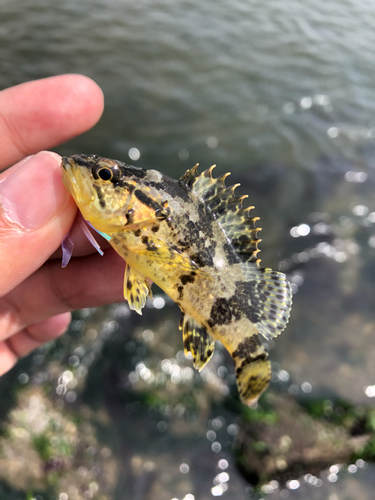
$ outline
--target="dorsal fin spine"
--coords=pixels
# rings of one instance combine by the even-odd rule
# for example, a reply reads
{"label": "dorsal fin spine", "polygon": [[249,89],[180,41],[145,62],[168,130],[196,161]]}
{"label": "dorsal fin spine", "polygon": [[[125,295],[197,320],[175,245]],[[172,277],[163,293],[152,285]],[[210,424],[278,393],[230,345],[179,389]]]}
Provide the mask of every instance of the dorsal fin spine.
{"label": "dorsal fin spine", "polygon": [[221,182],[224,187],[225,185],[225,181],[228,176],[232,174],[229,172],[228,172],[215,179],[220,182]]}
{"label": "dorsal fin spine", "polygon": [[216,164],[213,164],[209,169],[205,171],[206,177],[210,176],[213,180],[212,173],[214,169],[215,167],[216,169]]}
{"label": "dorsal fin spine", "polygon": [[244,207],[243,204],[248,195],[236,196],[235,189],[241,185],[239,183],[226,187],[225,180],[231,173],[226,173],[215,179],[212,175],[213,170],[217,165],[213,165],[199,175],[197,171],[198,164],[183,175],[179,182],[183,188],[195,194],[199,201],[204,204],[214,220],[218,220],[227,237],[232,243],[233,249],[237,254],[241,263],[255,262],[259,266],[260,259],[255,258],[259,251],[257,246],[260,240],[257,236],[257,231],[261,229],[256,227],[256,223],[260,217],[250,217],[249,213],[254,207]]}
{"label": "dorsal fin spine", "polygon": [[197,170],[197,169],[199,165],[199,163],[196,164],[196,165],[186,172],[187,173],[188,173],[192,176],[196,176],[198,175]]}

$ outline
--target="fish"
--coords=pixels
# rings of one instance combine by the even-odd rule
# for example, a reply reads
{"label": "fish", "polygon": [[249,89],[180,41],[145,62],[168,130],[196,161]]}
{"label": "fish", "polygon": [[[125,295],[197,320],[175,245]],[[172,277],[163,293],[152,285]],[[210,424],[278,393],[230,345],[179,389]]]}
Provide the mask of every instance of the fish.
{"label": "fish", "polygon": [[271,378],[271,365],[268,352],[260,340],[259,333],[268,341],[279,335],[288,323],[292,302],[291,288],[285,274],[261,267],[259,258],[257,217],[251,217],[249,213],[254,207],[244,207],[243,202],[247,196],[236,196],[235,191],[239,184],[227,186],[225,181],[229,173],[214,178],[212,174],[215,165],[198,174],[198,164],[185,172],[178,181],[157,171],[94,155],[78,154],[62,158],[62,178],[64,184],[74,199],[85,221],[108,240],[110,244],[126,262],[124,277],[124,297],[130,308],[141,314],[147,298],[151,296],[151,282],[155,283],[181,308],[180,326],[185,354],[191,353],[195,369],[202,370],[213,355],[216,339],[221,342],[233,357],[239,394],[244,404],[253,405],[268,386]]}

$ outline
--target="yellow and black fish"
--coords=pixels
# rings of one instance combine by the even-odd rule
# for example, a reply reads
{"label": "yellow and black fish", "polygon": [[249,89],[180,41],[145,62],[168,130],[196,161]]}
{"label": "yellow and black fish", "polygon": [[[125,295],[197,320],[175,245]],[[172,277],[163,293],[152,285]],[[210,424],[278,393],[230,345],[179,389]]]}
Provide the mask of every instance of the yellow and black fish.
{"label": "yellow and black fish", "polygon": [[96,156],[76,155],[62,158],[63,182],[75,200],[84,218],[98,231],[104,234],[118,253],[126,260],[124,295],[132,309],[140,313],[150,292],[149,277],[178,304],[182,312],[181,327],[185,353],[191,352],[195,367],[201,370],[212,356],[216,339],[220,340],[234,358],[239,392],[244,403],[251,405],[268,386],[271,374],[269,356],[258,337],[259,332],[267,339],[275,338],[285,327],[289,318],[292,299],[290,286],[284,274],[260,267],[256,220],[248,215],[251,208],[244,208],[241,203],[246,196],[236,197],[234,192],[237,185],[226,188],[225,179],[229,174],[213,179],[212,172],[214,166],[198,175],[197,166],[188,171],[177,181],[155,170],[147,170],[121,162]]}

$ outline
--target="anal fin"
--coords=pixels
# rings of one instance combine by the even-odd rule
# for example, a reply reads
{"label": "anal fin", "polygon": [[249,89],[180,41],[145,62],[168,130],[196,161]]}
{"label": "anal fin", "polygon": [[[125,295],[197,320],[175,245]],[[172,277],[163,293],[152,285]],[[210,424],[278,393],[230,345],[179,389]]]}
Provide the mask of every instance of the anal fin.
{"label": "anal fin", "polygon": [[185,354],[191,353],[194,361],[194,367],[200,371],[207,363],[213,355],[215,345],[215,341],[211,335],[203,328],[189,315],[182,313],[180,324],[180,328],[182,330],[184,350]]}
{"label": "anal fin", "polygon": [[129,308],[136,311],[138,314],[142,315],[142,309],[145,305],[147,297],[148,296],[152,298],[151,286],[147,278],[143,274],[133,267],[132,267],[127,264],[126,265],[124,280],[124,297],[128,302]]}

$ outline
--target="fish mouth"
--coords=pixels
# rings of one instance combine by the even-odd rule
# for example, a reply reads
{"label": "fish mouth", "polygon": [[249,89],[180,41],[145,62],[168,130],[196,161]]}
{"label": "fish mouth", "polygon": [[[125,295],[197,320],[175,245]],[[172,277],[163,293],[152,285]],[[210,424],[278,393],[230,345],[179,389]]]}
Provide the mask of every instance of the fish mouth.
{"label": "fish mouth", "polygon": [[61,161],[61,166],[63,169],[63,170],[67,171],[72,168],[71,167],[70,159],[69,158],[64,156]]}
{"label": "fish mouth", "polygon": [[87,167],[83,167],[77,164],[72,157],[62,157],[61,165],[62,171],[62,177],[63,183],[75,200],[78,206],[85,205],[95,200],[95,194],[92,185],[92,178],[90,170]]}

